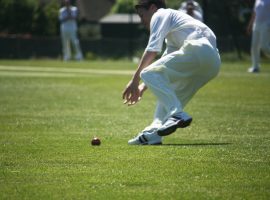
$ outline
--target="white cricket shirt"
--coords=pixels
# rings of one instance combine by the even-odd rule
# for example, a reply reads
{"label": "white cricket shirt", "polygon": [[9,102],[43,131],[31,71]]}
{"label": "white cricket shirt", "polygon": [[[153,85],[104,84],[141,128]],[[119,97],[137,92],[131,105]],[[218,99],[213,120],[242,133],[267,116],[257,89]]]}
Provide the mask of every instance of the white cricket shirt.
{"label": "white cricket shirt", "polygon": [[148,44],[145,50],[152,52],[161,52],[164,39],[166,39],[167,46],[166,53],[170,53],[179,49],[180,49],[186,39],[187,40],[198,39],[204,37],[208,38],[209,42],[216,48],[216,38],[214,34],[209,27],[208,27],[203,23],[180,11],[175,10],[171,9],[165,9],[161,8],[153,15],[150,24],[150,35],[149,39]]}
{"label": "white cricket shirt", "polygon": [[[201,13],[199,11],[195,10],[193,10],[193,17],[192,15],[193,18],[198,20],[202,22],[203,22],[203,18]],[[179,10],[181,11],[187,14],[188,14],[187,11],[188,10]]]}
{"label": "white cricket shirt", "polygon": [[256,24],[260,24],[268,21],[269,23],[270,19],[270,0],[256,0],[255,2],[254,11],[256,14],[255,22]]}
{"label": "white cricket shirt", "polygon": [[76,30],[77,28],[77,24],[76,20],[77,16],[78,16],[78,11],[77,7],[73,6],[70,7],[70,12],[71,16],[75,18],[75,19],[72,19],[65,21],[62,20],[64,19],[69,15],[67,7],[64,7],[60,9],[59,14],[59,19],[61,23],[61,29],[64,30]]}

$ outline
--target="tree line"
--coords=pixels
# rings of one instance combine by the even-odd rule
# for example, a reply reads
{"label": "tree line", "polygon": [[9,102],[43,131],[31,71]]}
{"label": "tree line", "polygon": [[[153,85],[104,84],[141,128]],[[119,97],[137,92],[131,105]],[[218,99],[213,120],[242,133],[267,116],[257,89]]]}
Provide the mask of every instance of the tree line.
{"label": "tree line", "polygon": [[[35,0],[0,0],[0,34],[13,34],[28,33],[33,35],[46,36],[51,36],[58,35],[59,33],[58,11],[60,7],[59,0],[51,0],[46,3],[41,3],[41,1]],[[254,0],[232,0],[228,1],[206,0],[197,0],[203,6],[205,17],[205,23],[211,27],[218,35],[243,34],[247,23],[250,16]],[[115,3],[111,10],[111,13],[134,13],[135,11],[133,7],[134,3],[134,0],[115,0]],[[178,9],[183,0],[167,0],[167,6],[171,8]]]}
{"label": "tree line", "polygon": [[1,34],[30,34],[43,36],[44,35],[56,35],[58,32],[58,28],[57,24],[58,20],[58,13],[59,5],[57,0],[52,0],[48,3],[41,3],[36,0],[0,0],[0,30]]}

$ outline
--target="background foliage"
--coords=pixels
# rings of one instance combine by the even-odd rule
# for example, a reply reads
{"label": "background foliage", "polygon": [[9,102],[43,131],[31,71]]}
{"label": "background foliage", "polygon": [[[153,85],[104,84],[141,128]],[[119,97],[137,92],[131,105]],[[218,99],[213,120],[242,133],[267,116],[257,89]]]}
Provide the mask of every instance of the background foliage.
{"label": "background foliage", "polygon": [[0,0],[0,8],[1,6],[0,15],[0,29],[2,33],[14,34],[23,33],[28,33],[36,35],[56,35],[58,31],[58,13],[59,5],[57,0],[52,0],[46,4],[39,3],[39,1],[33,0]]}
{"label": "background foliage", "polygon": [[[58,35],[58,12],[60,5],[58,0],[52,0],[45,4],[43,4],[36,0],[0,0],[0,32],[9,34],[26,33],[43,36],[44,35],[49,36],[54,35]],[[211,27],[217,35],[237,37],[239,35],[245,34],[245,30],[250,16],[254,0],[236,0],[226,1],[204,0],[198,0],[204,11],[204,15],[205,23]],[[116,0],[114,5],[111,10],[112,13],[134,13],[133,5],[135,4],[136,0]],[[167,0],[167,7],[178,9],[182,1],[180,0]]]}
{"label": "background foliage", "polygon": [[[136,5],[137,0],[116,0],[116,2],[112,8],[112,13],[133,13],[135,12],[134,7],[135,3]],[[166,3],[168,7],[178,9],[182,1],[180,0],[170,0],[166,2]]]}

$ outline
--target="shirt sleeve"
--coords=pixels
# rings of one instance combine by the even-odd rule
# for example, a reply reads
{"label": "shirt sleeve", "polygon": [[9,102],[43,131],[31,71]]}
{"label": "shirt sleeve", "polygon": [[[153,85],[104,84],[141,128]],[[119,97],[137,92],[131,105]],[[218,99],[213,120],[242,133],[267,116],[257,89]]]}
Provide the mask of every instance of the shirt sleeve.
{"label": "shirt sleeve", "polygon": [[62,21],[64,17],[63,14],[64,14],[63,9],[60,9],[59,12],[59,16],[58,17],[60,21]]}
{"label": "shirt sleeve", "polygon": [[72,12],[73,10],[72,15],[72,17],[77,18],[79,13],[77,7],[73,7]]}
{"label": "shirt sleeve", "polygon": [[253,8],[253,10],[256,14],[256,9],[259,3],[259,2],[260,1],[256,0],[255,1]]}
{"label": "shirt sleeve", "polygon": [[148,44],[145,50],[147,51],[154,52],[161,52],[164,40],[169,31],[170,25],[170,15],[165,13],[166,14],[162,13],[160,15],[159,10],[158,12],[154,14],[151,20],[150,25],[150,35],[149,39]]}

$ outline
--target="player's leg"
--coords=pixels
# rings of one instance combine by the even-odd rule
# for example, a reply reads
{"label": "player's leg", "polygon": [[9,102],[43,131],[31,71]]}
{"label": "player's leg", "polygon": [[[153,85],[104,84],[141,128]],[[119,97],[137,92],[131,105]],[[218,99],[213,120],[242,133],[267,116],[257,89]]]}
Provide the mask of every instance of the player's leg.
{"label": "player's leg", "polygon": [[[178,82],[185,83],[186,79],[192,71],[190,64],[196,62],[191,54],[187,54],[187,56],[184,56],[184,52],[182,50],[169,54],[163,57],[148,67],[144,69],[141,73],[141,77],[144,82],[147,86],[153,93],[157,97],[159,101],[164,107],[166,115],[165,115],[163,123],[171,116],[178,114],[181,119],[173,122],[182,127],[185,127],[189,125],[192,119],[192,118],[183,112],[183,107],[182,103],[178,98],[175,92],[176,87]],[[176,66],[178,70],[176,73],[177,74],[175,77],[175,71],[172,66]],[[176,129],[174,124],[173,129]],[[170,130],[171,133],[175,130]]]}
{"label": "player's leg", "polygon": [[63,56],[63,60],[66,61],[70,60],[71,56],[70,43],[69,37],[69,33],[65,30],[62,30],[61,32],[62,48]]}
{"label": "player's leg", "polygon": [[157,136],[157,132],[158,128],[162,126],[162,124],[163,120],[167,113],[166,112],[163,105],[159,102],[157,102],[156,110],[154,116],[153,122],[148,126],[143,129],[137,136],[133,138],[128,141],[128,144],[133,145],[141,145],[148,144],[153,145],[158,144],[162,144],[162,137],[158,135]]}
{"label": "player's leg", "polygon": [[157,98],[158,100],[163,106],[167,115],[171,115],[175,113],[183,111],[182,110],[182,106],[177,97],[169,79],[169,78],[166,73],[166,67],[165,63],[172,59],[171,54],[170,54],[155,62],[146,68],[141,72],[141,78],[143,81],[151,91]]}
{"label": "player's leg", "polygon": [[264,53],[267,57],[270,57],[270,22],[263,24],[261,30],[262,28],[261,33],[261,48]]}
{"label": "player's leg", "polygon": [[[181,103],[183,108],[190,100],[199,89],[217,75],[219,70],[220,62],[220,58],[218,53],[216,49],[211,46],[209,42],[205,39],[200,39],[202,40],[188,42],[174,59],[166,63],[168,71],[168,75],[173,83],[177,97]],[[163,137],[172,133],[178,128],[183,128],[189,125],[192,119],[184,112],[180,112],[173,115],[171,115],[163,125],[163,126],[158,129],[158,134]]]}
{"label": "player's leg", "polygon": [[212,79],[217,76],[218,72],[219,72],[220,60],[218,53],[206,47],[207,48],[203,48],[199,49],[197,54],[199,58],[200,62],[200,66],[198,68],[193,74],[182,86],[177,88],[176,91],[178,97],[181,101],[184,108],[187,104],[192,98],[200,88],[201,88],[206,84]]}
{"label": "player's leg", "polygon": [[82,52],[81,51],[79,39],[78,39],[76,31],[72,31],[71,34],[71,39],[75,52],[75,59],[78,60],[82,60],[83,58]]}
{"label": "player's leg", "polygon": [[252,32],[251,50],[251,55],[252,65],[248,70],[248,72],[259,72],[260,65],[259,67],[260,59],[260,32],[259,27],[255,25]]}

